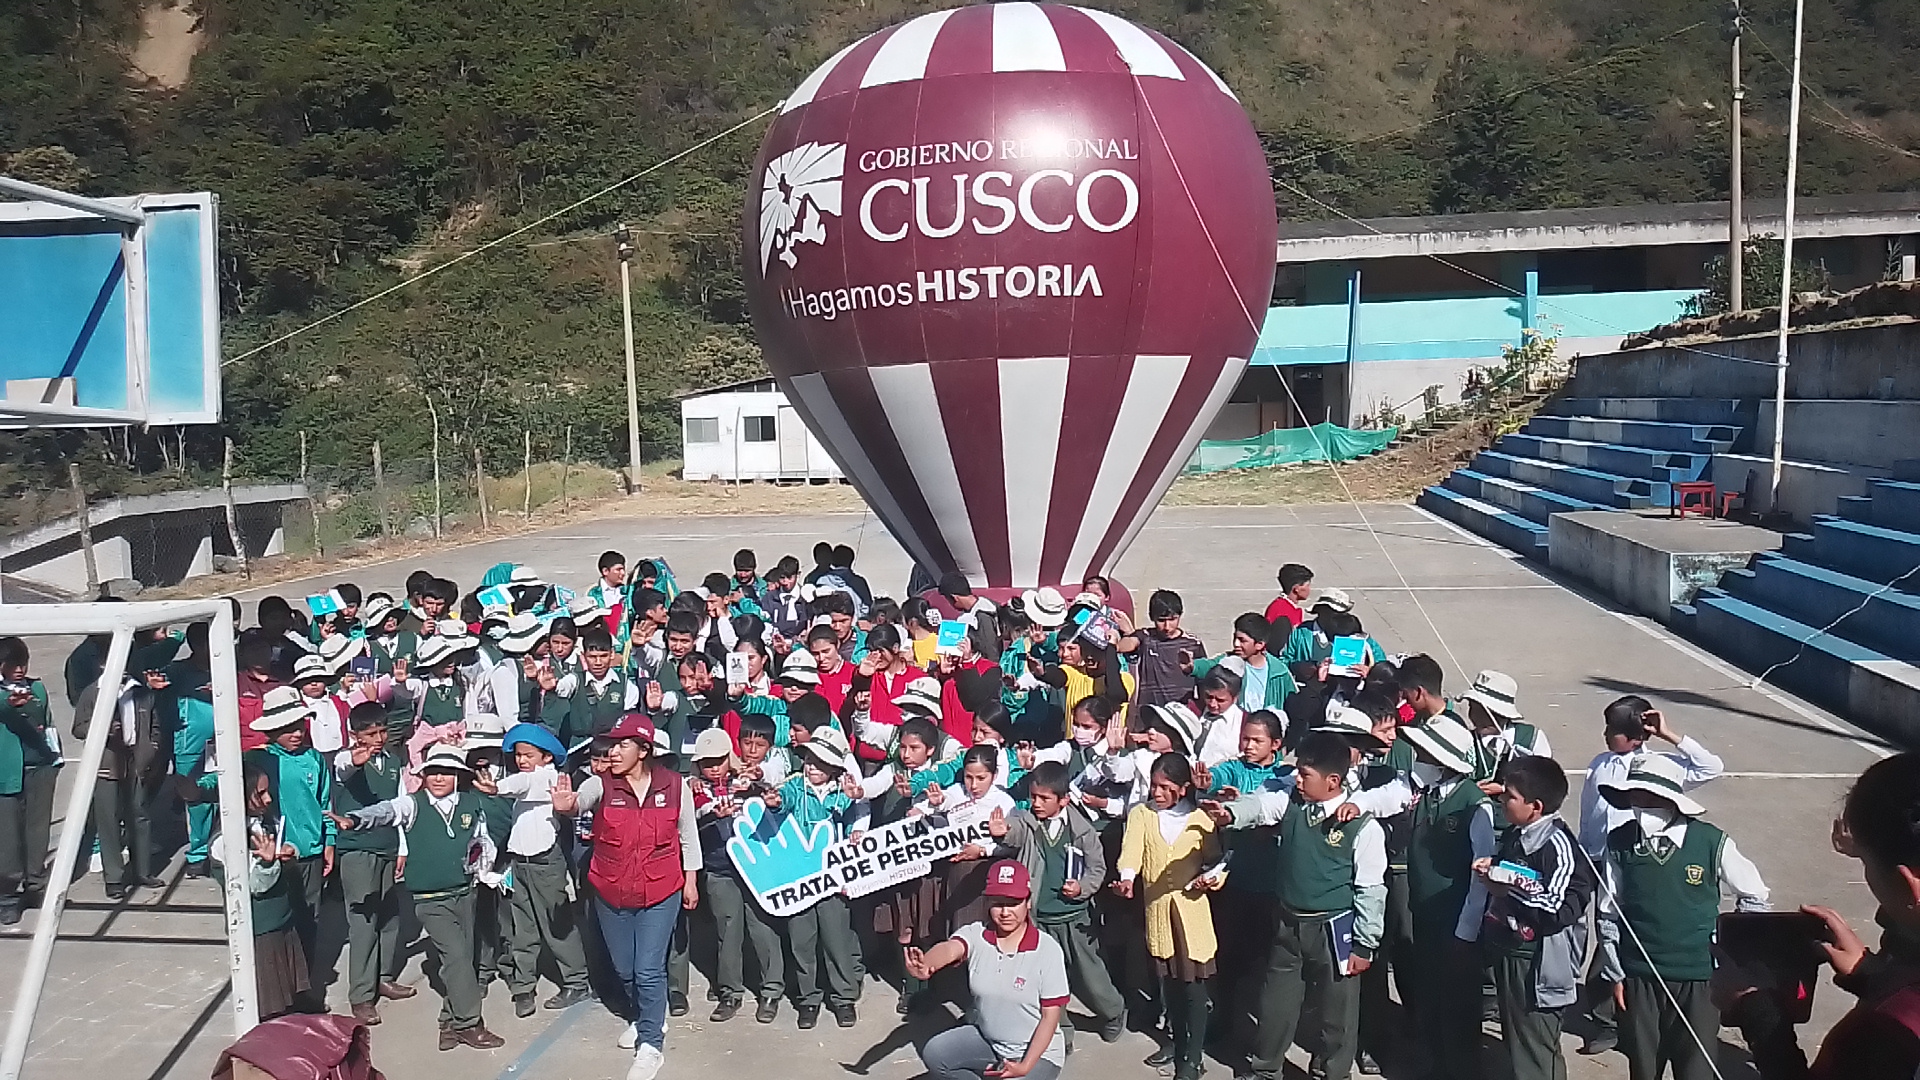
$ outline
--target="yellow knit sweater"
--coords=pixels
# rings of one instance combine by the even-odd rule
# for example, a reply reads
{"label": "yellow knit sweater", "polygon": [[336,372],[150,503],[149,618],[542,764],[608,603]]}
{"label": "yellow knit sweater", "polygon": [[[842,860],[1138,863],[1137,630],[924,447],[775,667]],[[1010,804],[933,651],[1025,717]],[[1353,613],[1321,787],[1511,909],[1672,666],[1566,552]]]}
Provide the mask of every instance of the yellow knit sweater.
{"label": "yellow knit sweater", "polygon": [[1186,958],[1199,965],[1213,960],[1217,949],[1207,893],[1187,889],[1188,884],[1221,858],[1221,843],[1213,820],[1200,811],[1193,811],[1171,845],[1162,836],[1155,808],[1149,804],[1136,805],[1128,815],[1117,870],[1136,871],[1135,888],[1144,899],[1147,942],[1152,957],[1168,960],[1175,955],[1177,939],[1186,945]]}

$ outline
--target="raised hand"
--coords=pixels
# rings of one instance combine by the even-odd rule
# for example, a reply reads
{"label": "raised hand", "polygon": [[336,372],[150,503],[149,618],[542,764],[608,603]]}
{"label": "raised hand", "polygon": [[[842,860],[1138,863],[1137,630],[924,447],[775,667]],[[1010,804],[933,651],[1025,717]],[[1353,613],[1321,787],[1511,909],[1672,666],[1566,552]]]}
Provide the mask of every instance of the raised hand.
{"label": "raised hand", "polygon": [[553,811],[566,815],[572,815],[578,811],[578,792],[573,789],[570,777],[562,772],[555,780],[550,796]]}
{"label": "raised hand", "polygon": [[1008,826],[1002,809],[996,807],[992,812],[988,821],[988,832],[996,838],[1002,838],[1006,836],[1008,831]]}
{"label": "raised hand", "polygon": [[1216,826],[1224,828],[1230,826],[1232,822],[1232,814],[1219,801],[1212,799],[1203,799],[1198,802],[1198,808],[1215,822]]}
{"label": "raised hand", "polygon": [[941,808],[945,799],[944,790],[936,784],[928,787],[925,797],[928,806],[936,810]]}
{"label": "raised hand", "polygon": [[1212,787],[1210,771],[1207,766],[1196,761],[1191,770],[1193,788],[1198,791],[1207,791]]}
{"label": "raised hand", "polygon": [[645,695],[645,707],[650,712],[659,710],[662,706],[664,701],[664,691],[658,681],[649,681]]}
{"label": "raised hand", "polygon": [[392,678],[398,682],[404,682],[409,678],[410,662],[406,657],[396,657],[392,663]]}
{"label": "raised hand", "polygon": [[924,950],[918,947],[908,946],[902,949],[903,966],[909,975],[918,980],[925,981],[931,977],[932,971],[926,961]]}

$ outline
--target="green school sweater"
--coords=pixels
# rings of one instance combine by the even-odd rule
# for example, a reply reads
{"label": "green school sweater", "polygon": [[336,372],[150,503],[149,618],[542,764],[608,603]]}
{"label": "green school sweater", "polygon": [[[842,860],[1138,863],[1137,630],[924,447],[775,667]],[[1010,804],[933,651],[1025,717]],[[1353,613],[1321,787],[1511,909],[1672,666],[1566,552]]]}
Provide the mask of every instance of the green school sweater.
{"label": "green school sweater", "polygon": [[414,821],[407,831],[408,857],[403,881],[416,898],[435,899],[465,891],[471,884],[465,869],[469,847],[476,823],[484,813],[480,794],[470,790],[459,792],[450,818],[442,815],[432,804],[430,796],[423,789],[413,794],[416,806]]}
{"label": "green school sweater", "polygon": [[0,795],[12,795],[21,793],[26,769],[45,766],[56,762],[45,738],[49,720],[48,700],[45,685],[37,679],[31,681],[31,698],[23,707],[15,708],[0,696]]}
{"label": "green school sweater", "polygon": [[1450,938],[1470,886],[1472,854],[1469,823],[1480,805],[1487,799],[1471,779],[1462,779],[1445,799],[1435,799],[1431,792],[1423,793],[1414,807],[1408,852],[1409,896],[1416,933],[1438,934],[1444,931]]}
{"label": "green school sweater", "polygon": [[[365,765],[352,770],[345,779],[332,785],[333,811],[343,815],[399,797],[404,758],[385,751],[374,755]],[[337,834],[335,844],[337,851],[365,851],[394,856],[398,855],[398,829],[392,825],[373,829],[351,830]]]}
{"label": "green school sweater", "polygon": [[1328,815],[1310,825],[1307,802],[1293,801],[1280,822],[1280,841],[1276,850],[1273,891],[1282,908],[1296,916],[1333,915],[1353,909],[1356,894],[1354,884],[1356,839],[1370,817],[1365,814],[1343,823]]}
{"label": "green school sweater", "polygon": [[306,858],[320,855],[325,847],[335,846],[336,824],[322,811],[333,806],[331,771],[318,752],[309,747],[296,754],[289,753],[275,743],[248,755],[268,776],[274,805],[285,824],[284,842],[293,847],[297,857]]}
{"label": "green school sweater", "polygon": [[1617,898],[1621,915],[1635,933],[1619,942],[1618,955],[1622,970],[1633,977],[1662,979],[1669,982],[1705,982],[1714,972],[1711,948],[1720,906],[1719,860],[1725,834],[1713,825],[1694,818],[1688,821],[1684,842],[1660,856],[1642,841],[1639,826],[1630,823],[1608,834],[1608,848],[1618,867]]}

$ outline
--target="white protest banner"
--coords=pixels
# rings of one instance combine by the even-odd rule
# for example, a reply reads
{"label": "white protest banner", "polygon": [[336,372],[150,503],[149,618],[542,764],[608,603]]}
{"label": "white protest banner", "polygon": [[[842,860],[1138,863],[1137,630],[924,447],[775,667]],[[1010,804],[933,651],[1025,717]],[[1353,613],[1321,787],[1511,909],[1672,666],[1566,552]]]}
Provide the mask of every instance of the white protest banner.
{"label": "white protest banner", "polygon": [[909,817],[836,842],[831,824],[823,820],[803,829],[789,814],[769,810],[760,798],[744,801],[734,816],[734,832],[726,846],[736,870],[766,912],[776,916],[795,915],[830,895],[857,897],[927,875],[936,860],[953,855],[972,843],[988,849],[995,843],[988,830],[989,814],[974,805],[946,815]]}

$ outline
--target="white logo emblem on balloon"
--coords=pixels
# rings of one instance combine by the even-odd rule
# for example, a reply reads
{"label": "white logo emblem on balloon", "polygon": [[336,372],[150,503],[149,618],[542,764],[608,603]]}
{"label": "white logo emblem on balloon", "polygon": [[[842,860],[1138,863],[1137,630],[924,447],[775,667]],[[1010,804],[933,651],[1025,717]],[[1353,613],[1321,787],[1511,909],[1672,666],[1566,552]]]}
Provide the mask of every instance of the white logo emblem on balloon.
{"label": "white logo emblem on balloon", "polygon": [[797,264],[796,244],[805,243],[823,244],[827,236],[822,214],[837,217],[841,214],[845,145],[807,142],[771,160],[763,178],[759,226],[763,274],[775,253],[790,269]]}

